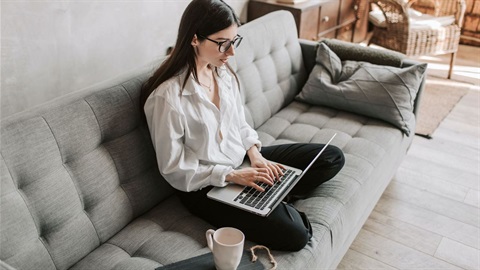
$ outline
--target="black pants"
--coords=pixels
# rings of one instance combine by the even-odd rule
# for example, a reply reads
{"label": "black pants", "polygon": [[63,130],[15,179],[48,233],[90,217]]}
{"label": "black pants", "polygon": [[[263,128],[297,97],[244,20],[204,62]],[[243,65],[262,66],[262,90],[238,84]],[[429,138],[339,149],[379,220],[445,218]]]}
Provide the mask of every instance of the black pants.
{"label": "black pants", "polygon": [[[209,187],[195,192],[178,192],[182,202],[191,212],[217,227],[235,227],[243,231],[247,239],[266,246],[272,249],[290,251],[296,251],[302,249],[308,242],[312,235],[309,221],[305,215],[286,203],[282,203],[267,217],[262,217],[207,198],[206,194],[213,187]],[[289,194],[291,198],[301,198],[307,196],[314,188],[327,181],[337,174],[344,165],[344,158],[343,153],[339,148],[329,145],[308,172],[292,190]],[[306,167],[324,145],[320,144],[302,144],[298,143],[263,147],[261,153],[266,159],[301,169]]]}

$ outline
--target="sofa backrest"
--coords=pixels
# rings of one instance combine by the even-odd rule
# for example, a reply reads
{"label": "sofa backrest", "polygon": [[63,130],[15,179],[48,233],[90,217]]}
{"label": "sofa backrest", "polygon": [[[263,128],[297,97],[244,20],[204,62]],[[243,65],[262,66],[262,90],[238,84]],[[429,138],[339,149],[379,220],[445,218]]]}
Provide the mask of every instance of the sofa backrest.
{"label": "sofa backrest", "polygon": [[139,101],[139,91],[146,74],[111,87],[101,86],[67,96],[32,111],[15,115],[3,120],[1,124],[1,154],[0,158],[1,178],[0,223],[0,259],[19,269],[66,269],[107,240],[125,226],[134,218],[150,209],[172,193],[172,188],[160,177],[147,126],[140,120]]}
{"label": "sofa backrest", "polygon": [[232,67],[237,74],[241,85],[241,90],[245,106],[246,119],[252,127],[257,128],[278,111],[291,102],[303,86],[307,78],[298,37],[296,25],[292,13],[285,11],[275,11],[241,26],[238,32],[243,37],[242,44],[237,48],[235,57],[231,63]]}

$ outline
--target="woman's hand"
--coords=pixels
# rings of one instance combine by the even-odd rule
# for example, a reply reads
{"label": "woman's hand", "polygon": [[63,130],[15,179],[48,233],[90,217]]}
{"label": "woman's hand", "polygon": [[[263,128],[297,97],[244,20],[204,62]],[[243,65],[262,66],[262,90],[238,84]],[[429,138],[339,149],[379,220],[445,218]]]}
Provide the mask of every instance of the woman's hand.
{"label": "woman's hand", "polygon": [[268,172],[269,176],[275,180],[279,180],[282,175],[283,177],[283,170],[285,170],[285,167],[279,164],[270,161],[264,158],[256,146],[252,146],[247,152],[248,155],[250,160],[251,166],[251,167],[256,168],[263,168],[268,170]]}
{"label": "woman's hand", "polygon": [[261,156],[262,157],[251,160],[251,166],[254,168],[262,168],[267,169],[269,176],[275,180],[279,181],[281,176],[283,176],[283,171],[285,167],[281,165],[270,161]]}
{"label": "woman's hand", "polygon": [[270,174],[268,169],[264,168],[259,168],[247,167],[245,168],[237,169],[230,173],[226,177],[226,181],[232,182],[244,186],[249,186],[254,188],[262,192],[265,190],[256,183],[262,182],[272,186],[274,182],[273,178]]}

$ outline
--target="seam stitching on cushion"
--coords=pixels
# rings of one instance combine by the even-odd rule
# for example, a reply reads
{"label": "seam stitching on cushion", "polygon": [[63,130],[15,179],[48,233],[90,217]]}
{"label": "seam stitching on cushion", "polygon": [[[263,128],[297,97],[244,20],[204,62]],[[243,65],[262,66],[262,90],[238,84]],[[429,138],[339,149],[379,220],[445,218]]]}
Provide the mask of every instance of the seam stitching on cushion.
{"label": "seam stitching on cushion", "polygon": [[[362,120],[362,125],[356,130],[354,134],[350,135],[350,136],[352,139],[357,137],[357,135],[360,131],[365,125],[368,121],[368,119],[367,119],[363,121]],[[337,110],[337,114],[338,116],[338,112]]]}
{"label": "seam stitching on cushion", "polygon": [[[116,245],[109,243],[104,243],[115,247],[116,247],[120,249],[126,253],[131,257],[129,258],[133,258],[130,254],[123,249]],[[147,259],[154,262],[161,264],[162,267],[164,265],[160,263],[151,259],[146,258],[142,257],[138,257],[138,258]],[[116,269],[118,267],[115,267],[119,264],[118,263],[120,263],[124,260],[121,261],[114,265],[112,269]]]}
{"label": "seam stitching on cushion", "polygon": [[100,125],[100,123],[95,111],[90,103],[85,99],[84,100],[90,108],[96,120],[101,136],[100,140],[102,145],[104,139],[104,133]]}
{"label": "seam stitching on cushion", "polygon": [[8,167],[5,159],[2,152],[0,152],[0,155],[5,164],[6,169],[7,167],[8,175],[9,173],[11,180],[12,178],[12,183],[13,181],[14,185],[17,189],[17,190],[19,189],[18,184],[18,182],[15,182],[14,178],[13,177],[9,167]]}
{"label": "seam stitching on cushion", "polygon": [[[124,85],[125,84],[121,84],[122,87],[125,91],[129,97],[132,103],[133,107],[134,111],[135,109],[135,103],[133,98],[128,91]],[[140,114],[139,117],[137,119],[137,123],[136,127],[139,127],[140,126],[140,122],[141,116]]]}
{"label": "seam stitching on cushion", "polygon": [[108,153],[110,157],[111,161],[112,160],[115,167],[115,170],[118,177],[119,183],[118,187],[122,189],[130,204],[131,209],[132,213],[132,217],[134,217],[134,211],[133,207],[132,200],[128,194],[125,190],[122,183],[121,184],[121,180],[117,164],[111,153],[106,146],[105,149]]}
{"label": "seam stitching on cushion", "polygon": [[[139,256],[135,255],[139,253],[138,252],[145,244],[148,240],[147,238],[147,241],[145,241],[140,245],[138,249],[137,249],[131,254],[128,252],[123,248],[117,245],[110,242],[106,242],[103,244],[110,245],[116,247],[120,249],[126,253],[132,258],[136,257],[150,260],[154,262],[159,263],[163,265],[163,263],[153,260],[149,258]],[[166,230],[165,230],[157,223],[153,220],[148,218],[143,217],[140,219],[143,219],[150,222],[161,229],[163,231],[168,231]]]}
{"label": "seam stitching on cushion", "polygon": [[42,116],[42,118],[45,122],[50,130],[56,142],[59,153],[62,159],[62,165],[65,170],[69,176],[72,183],[75,189],[79,199],[82,207],[82,211],[88,218],[94,229],[98,239],[98,240],[100,244],[100,237],[98,231],[93,222],[88,214],[85,210],[85,204],[81,196],[81,192],[73,178],[73,177],[69,169],[67,168],[60,150],[60,147],[57,139],[51,127],[46,119]]}
{"label": "seam stitching on cushion", "polygon": [[[40,228],[38,227],[37,226],[37,222],[33,222],[35,223],[35,227],[37,227],[37,231],[39,241],[42,243],[50,257],[52,261],[53,265],[55,265],[56,268],[58,268],[51,252],[46,244],[40,236]],[[33,220],[35,221],[36,219],[26,201],[25,196],[23,196],[21,190],[17,189],[20,195],[24,201],[29,212]],[[57,139],[56,139],[50,126],[46,120],[42,115],[41,117],[48,127],[51,133],[56,142],[60,155],[61,156]],[[63,157],[62,159],[62,165],[63,163]],[[37,220],[39,224],[41,222]]]}
{"label": "seam stitching on cushion", "polygon": [[[135,212],[133,206],[133,201],[132,199],[126,191],[123,185],[120,181],[120,176],[117,164],[113,158],[113,157],[109,150],[105,147],[106,150],[109,154],[115,166],[119,181],[119,186],[123,191],[129,201],[132,213],[132,217],[135,217]],[[127,95],[133,104],[133,101],[128,93],[128,92],[124,86],[123,87],[123,84],[121,85],[123,89],[127,94]],[[138,126],[137,125],[134,129],[138,128]],[[133,131],[129,131],[128,133],[129,133]],[[127,134],[122,135],[123,136]],[[126,180],[128,180],[127,178]]]}
{"label": "seam stitching on cushion", "polygon": [[58,270],[58,267],[54,259],[53,258],[52,254],[48,248],[47,247],[47,246],[41,237],[39,237],[39,241],[44,245],[45,249],[49,255],[52,261],[53,265],[55,265],[55,266]]}
{"label": "seam stitching on cushion", "polygon": [[[196,216],[191,214],[189,215],[183,215],[180,217],[176,219],[176,221],[166,228],[164,228],[154,220],[150,218],[148,218],[144,216],[140,217],[143,219],[149,221],[153,223],[163,231],[161,232],[172,232],[174,231],[170,229],[173,228],[177,227],[178,223],[182,223],[183,220],[192,217],[196,217]],[[134,255],[137,254],[138,250],[137,248],[137,251],[134,252]],[[191,253],[190,252],[189,257],[191,257],[193,253]],[[158,262],[162,264],[164,263]],[[143,244],[142,245],[143,247]]]}
{"label": "seam stitching on cushion", "polygon": [[124,85],[124,83],[121,84],[122,87],[125,91],[129,97],[133,104],[133,98],[132,97]]}
{"label": "seam stitching on cushion", "polygon": [[81,196],[81,192],[77,185],[76,186],[76,181],[74,181],[73,177],[70,171],[66,166],[65,168],[65,163],[63,166],[69,175],[76,190],[79,198],[82,205],[82,211],[86,216],[89,220],[93,227],[97,236],[98,242],[101,243],[100,238],[99,232],[98,231],[90,216],[86,210],[85,207],[85,203]]}
{"label": "seam stitching on cushion", "polygon": [[37,223],[40,223],[33,214],[33,212],[29,206],[25,195],[23,191],[18,187],[18,183],[15,183],[9,168],[6,163],[3,153],[0,153],[1,156],[4,161],[6,167],[11,178],[14,183],[17,190],[17,192],[24,202],[27,209],[34,223],[35,228],[37,229],[37,233],[38,239],[43,245],[45,249],[49,255],[53,265],[58,268],[49,249],[43,240],[40,236],[40,229],[37,225]]}
{"label": "seam stitching on cushion", "polygon": [[131,257],[133,256],[123,248],[119,246],[109,242],[105,242],[105,243],[102,244],[104,245],[108,245],[116,247],[121,250],[123,251]]}
{"label": "seam stitching on cushion", "polygon": [[60,147],[57,139],[50,125],[43,115],[41,118],[42,118],[49,129],[56,143],[59,154],[60,158],[61,156],[62,166],[64,163],[64,158],[60,150]]}
{"label": "seam stitching on cushion", "polygon": [[288,128],[289,127],[293,124],[287,120],[287,119],[279,117],[275,115],[271,118],[277,118],[286,122],[289,122],[289,125],[284,128],[279,132],[277,137],[275,137],[270,134],[269,135],[276,140],[280,138]]}
{"label": "seam stitching on cushion", "polygon": [[[361,186],[363,183],[357,180],[357,179],[350,175],[345,173],[341,173],[343,172],[341,171],[337,174],[351,179],[356,182]],[[351,155],[350,153],[349,155]]]}
{"label": "seam stitching on cushion", "polygon": [[377,166],[374,164],[369,160],[361,156],[357,155],[356,155],[349,153],[351,155],[365,161],[373,167]]}
{"label": "seam stitching on cushion", "polygon": [[[97,116],[94,109],[93,108],[89,102],[84,98],[85,103],[88,105],[92,112],[95,118],[97,123],[98,129],[99,130],[101,135],[100,142],[101,142],[99,146],[97,146],[97,148],[101,145],[103,144],[104,138],[103,130],[102,130]],[[86,211],[84,202],[81,199],[83,206],[83,211],[86,215],[92,224],[93,228],[94,228],[98,238],[99,243],[102,244],[101,239],[98,231],[90,216]],[[105,148],[105,149],[107,152],[109,151]]]}
{"label": "seam stitching on cushion", "polygon": [[[92,112],[94,115],[101,134],[101,141],[100,145],[104,144],[104,133],[100,125],[100,123],[97,116],[90,103],[85,99],[84,100],[88,105],[91,108]],[[134,212],[133,210],[132,201],[131,199],[125,191],[125,190],[120,182],[120,177],[118,177],[119,179],[119,187],[123,190],[126,195],[128,200],[129,200],[132,212],[132,217]],[[112,160],[115,167],[115,171],[117,172],[117,176],[119,176],[118,171],[118,167],[110,152],[107,147],[104,147],[105,151],[108,152],[109,155],[111,160]],[[102,242],[99,236],[99,242],[102,243]],[[122,86],[125,91],[126,91],[124,87]],[[128,96],[128,92],[127,90],[127,94]],[[98,231],[97,234],[98,236]]]}

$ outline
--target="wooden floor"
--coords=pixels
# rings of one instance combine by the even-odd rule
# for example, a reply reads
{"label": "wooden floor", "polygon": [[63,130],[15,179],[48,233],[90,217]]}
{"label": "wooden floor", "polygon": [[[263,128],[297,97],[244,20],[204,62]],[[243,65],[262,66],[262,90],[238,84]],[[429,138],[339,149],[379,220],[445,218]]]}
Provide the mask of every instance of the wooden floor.
{"label": "wooden floor", "polygon": [[[454,108],[435,132],[431,140],[416,136],[405,160],[362,229],[339,265],[337,269],[480,269],[480,47],[462,46],[457,61],[456,71],[451,82],[465,82],[471,85],[471,89]],[[429,62],[429,79],[433,79],[437,76],[447,76],[448,56],[445,57],[422,59]]]}

